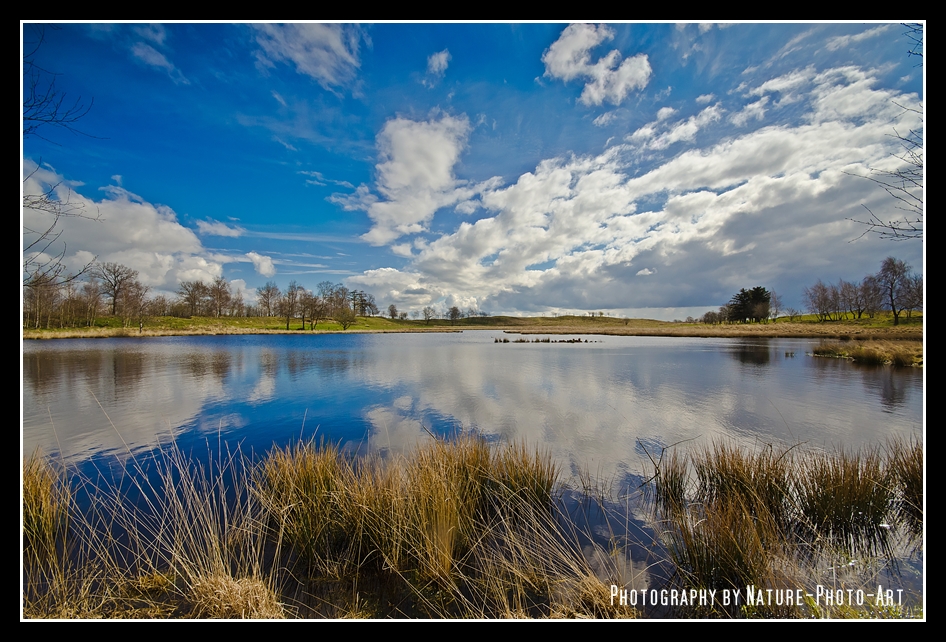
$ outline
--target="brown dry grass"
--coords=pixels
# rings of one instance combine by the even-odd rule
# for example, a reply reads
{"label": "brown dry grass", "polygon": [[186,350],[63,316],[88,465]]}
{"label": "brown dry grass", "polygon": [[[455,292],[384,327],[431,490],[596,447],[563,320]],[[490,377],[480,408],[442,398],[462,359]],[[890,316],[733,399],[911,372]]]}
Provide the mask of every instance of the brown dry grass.
{"label": "brown dry grass", "polygon": [[836,357],[851,359],[856,362],[881,365],[888,364],[899,366],[922,366],[924,362],[923,344],[921,341],[905,340],[898,341],[888,340],[869,339],[864,341],[837,343],[825,343],[813,349],[813,355],[818,356]]}

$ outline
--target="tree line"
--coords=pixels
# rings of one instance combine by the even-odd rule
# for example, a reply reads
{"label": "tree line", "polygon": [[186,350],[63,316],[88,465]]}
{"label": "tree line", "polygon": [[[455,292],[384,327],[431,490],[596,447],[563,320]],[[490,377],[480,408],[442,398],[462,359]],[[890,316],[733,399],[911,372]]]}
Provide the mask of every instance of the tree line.
{"label": "tree line", "polygon": [[[891,312],[893,324],[898,325],[903,314],[910,318],[913,311],[923,311],[923,276],[913,271],[910,265],[894,257],[887,257],[876,274],[868,274],[859,282],[840,280],[836,283],[826,283],[820,279],[813,285],[804,289],[802,300],[803,309],[814,315],[822,322],[849,319],[874,318],[878,312]],[[761,286],[756,286],[750,290],[742,289],[716,311],[708,311],[698,319],[688,318],[687,322],[699,322],[709,324],[736,323],[763,323],[779,318],[782,313],[792,322],[803,314],[801,309],[784,306],[780,295]]]}
{"label": "tree line", "polygon": [[906,312],[908,318],[916,311],[923,311],[923,276],[913,271],[910,265],[899,259],[887,257],[876,274],[868,274],[858,283],[841,280],[836,284],[826,283],[819,279],[814,285],[805,288],[803,298],[804,306],[822,322],[849,318],[859,319],[865,316],[872,318],[880,311],[891,312],[894,325],[898,325],[902,314]]}
{"label": "tree line", "polygon": [[313,329],[322,321],[333,320],[347,330],[360,317],[379,315],[379,309],[372,294],[327,281],[320,282],[313,293],[292,280],[284,291],[273,280],[256,290],[256,304],[246,302],[241,291],[223,277],[218,277],[209,283],[198,280],[181,282],[175,296],[151,295],[151,288],[141,282],[138,271],[118,263],[105,262],[94,264],[86,271],[82,280],[37,272],[24,285],[23,328],[42,328],[92,327],[103,317],[119,318],[123,327],[143,326],[149,317],[285,317],[287,330],[294,319],[302,319],[299,327]]}

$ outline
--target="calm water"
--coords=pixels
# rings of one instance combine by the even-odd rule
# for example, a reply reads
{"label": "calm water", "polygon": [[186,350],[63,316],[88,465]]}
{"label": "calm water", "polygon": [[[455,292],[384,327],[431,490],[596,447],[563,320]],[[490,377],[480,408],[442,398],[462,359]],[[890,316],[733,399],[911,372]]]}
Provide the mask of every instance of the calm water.
{"label": "calm water", "polygon": [[[402,451],[435,434],[475,431],[493,440],[521,440],[546,448],[560,464],[566,482],[577,487],[582,470],[620,491],[635,489],[652,470],[647,456],[665,446],[688,440],[697,446],[724,437],[745,445],[806,443],[809,448],[857,447],[884,443],[889,436],[920,436],[923,428],[923,372],[915,369],[855,365],[847,361],[807,356],[817,341],[793,339],[706,339],[588,336],[583,344],[495,344],[494,337],[517,337],[489,331],[438,334],[266,336],[32,341],[23,343],[23,448],[27,454],[38,448],[91,471],[124,470],[130,454],[140,455],[175,441],[186,451],[204,455],[225,445],[257,454],[300,437],[325,437],[357,453]],[[647,518],[632,507],[623,525],[632,543],[626,561],[632,589],[653,586],[657,565]],[[883,580],[907,589],[916,601],[922,586],[922,557],[913,557],[902,564],[903,575]],[[572,504],[572,516],[607,547],[610,534],[587,508]]]}
{"label": "calm water", "polygon": [[586,468],[596,475],[612,478],[643,472],[647,450],[689,439],[701,442],[725,436],[746,444],[806,442],[819,448],[881,443],[890,435],[920,435],[923,421],[922,371],[915,369],[859,366],[847,361],[807,356],[816,341],[783,339],[707,339],[589,336],[584,344],[494,344],[495,331],[445,334],[248,336],[32,341],[23,343],[23,441],[26,454],[38,447],[72,461],[113,456],[120,458],[177,439],[183,446],[225,441],[259,452],[301,436],[325,437],[358,451],[404,449],[433,433],[474,430],[493,439],[522,440],[548,448],[568,472]]}

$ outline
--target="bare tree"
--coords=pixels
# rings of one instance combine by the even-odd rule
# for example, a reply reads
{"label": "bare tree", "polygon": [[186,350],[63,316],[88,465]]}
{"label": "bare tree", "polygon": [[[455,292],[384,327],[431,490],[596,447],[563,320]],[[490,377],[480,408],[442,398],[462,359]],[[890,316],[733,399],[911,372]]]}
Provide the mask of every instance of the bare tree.
{"label": "bare tree", "polygon": [[434,308],[430,306],[426,306],[422,311],[425,321],[425,325],[429,325],[430,320],[437,316],[437,314]]}
{"label": "bare tree", "polygon": [[289,285],[280,302],[281,313],[286,316],[286,330],[290,330],[290,323],[291,317],[295,314],[299,296],[304,289],[293,279]]}
{"label": "bare tree", "polygon": [[258,306],[263,316],[269,317],[274,316],[281,293],[278,287],[274,281],[269,281],[263,286],[257,288],[257,296]]}
{"label": "bare tree", "polygon": [[209,289],[207,285],[200,281],[182,281],[178,288],[178,295],[182,303],[186,306],[189,311],[189,316],[199,316],[204,312],[205,306],[205,302],[208,298],[209,294]]}
{"label": "bare tree", "polygon": [[388,313],[391,319],[394,320],[398,317],[398,311],[396,305],[392,303],[388,307]]}
{"label": "bare tree", "polygon": [[[879,216],[864,205],[870,216],[866,221],[851,220],[867,227],[863,234],[876,233],[882,238],[893,240],[922,239],[924,228],[924,167],[923,112],[919,109],[894,104],[904,109],[903,114],[917,114],[920,118],[920,126],[903,133],[895,129],[891,136],[899,143],[900,151],[891,155],[902,162],[900,168],[893,170],[882,170],[872,169],[870,175],[865,177],[881,186],[895,201],[895,209],[902,213],[889,218]],[[907,55],[919,57],[922,65],[924,26],[921,22],[902,25],[908,29],[904,34],[912,44]]]}
{"label": "bare tree", "polygon": [[226,311],[229,306],[231,296],[228,282],[222,276],[218,276],[208,288],[208,296],[213,315],[219,318]]}
{"label": "bare tree", "polygon": [[832,298],[829,286],[825,284],[820,278],[812,287],[806,287],[804,291],[803,297],[805,305],[810,312],[816,314],[821,323],[829,319],[832,307]]}
{"label": "bare tree", "polygon": [[457,306],[453,306],[449,309],[448,314],[449,320],[451,321],[451,325],[455,324],[456,321],[462,318],[462,312]]}
{"label": "bare tree", "polygon": [[[40,162],[23,179],[23,215],[25,223],[23,231],[23,285],[29,288],[41,283],[45,287],[62,285],[77,278],[90,269],[95,259],[73,273],[66,272],[63,262],[66,252],[65,242],[59,250],[57,245],[62,233],[58,228],[62,217],[76,217],[98,220],[98,213],[87,212],[82,204],[72,199],[72,190],[60,183],[48,184],[40,180]],[[39,66],[34,59],[45,38],[45,29],[40,26],[32,26],[32,42],[26,43],[28,48],[23,57],[23,80],[24,88],[22,130],[24,140],[33,136],[52,142],[45,135],[49,129],[62,128],[74,134],[81,134],[74,124],[87,114],[93,103],[84,104],[81,98],[72,101],[56,88],[56,75]]]}
{"label": "bare tree", "polygon": [[899,324],[899,317],[907,303],[908,297],[910,277],[910,266],[903,261],[892,257],[888,257],[883,261],[880,272],[876,276],[884,297],[884,301],[893,315],[895,326]]}
{"label": "bare tree", "polygon": [[92,275],[101,283],[100,288],[103,294],[111,300],[111,315],[117,315],[118,307],[125,290],[138,276],[138,272],[126,266],[117,263],[108,262],[95,264],[92,270]]}

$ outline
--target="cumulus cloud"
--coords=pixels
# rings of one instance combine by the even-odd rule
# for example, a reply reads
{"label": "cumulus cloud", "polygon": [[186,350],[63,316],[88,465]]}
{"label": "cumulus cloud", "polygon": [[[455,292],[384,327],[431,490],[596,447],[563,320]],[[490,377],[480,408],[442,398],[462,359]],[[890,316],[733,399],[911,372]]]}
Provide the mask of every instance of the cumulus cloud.
{"label": "cumulus cloud", "polygon": [[231,227],[221,222],[208,219],[207,221],[197,221],[198,230],[201,235],[230,237],[235,238],[242,236],[247,231],[243,228],[238,226]]}
{"label": "cumulus cloud", "polygon": [[566,28],[557,40],[543,53],[542,60],[546,68],[544,76],[561,79],[566,82],[576,79],[586,80],[585,85],[579,100],[586,105],[600,105],[605,101],[617,105],[624,101],[630,91],[644,88],[648,83],[652,72],[647,55],[640,54],[624,59],[618,50],[613,50],[592,64],[590,51],[602,43],[614,38],[614,31],[605,25],[573,24]]}
{"label": "cumulus cloud", "polygon": [[367,186],[359,186],[355,193],[347,196],[333,195],[330,200],[350,210],[365,210],[373,223],[372,229],[361,238],[375,245],[387,244],[404,235],[423,232],[437,209],[470,199],[483,187],[466,185],[455,178],[454,167],[466,145],[471,127],[466,115],[454,116],[444,114],[425,121],[415,121],[400,117],[388,121],[378,136],[379,162],[376,167],[377,174],[376,187],[382,198],[373,194]]}
{"label": "cumulus cloud", "polygon": [[276,273],[276,269],[271,257],[259,254],[254,251],[252,251],[245,254],[245,257],[249,259],[252,262],[257,273],[265,277],[273,277]]}
{"label": "cumulus cloud", "polygon": [[304,23],[300,24],[254,24],[253,28],[257,30],[256,41],[260,48],[256,53],[259,68],[273,68],[278,61],[292,64],[298,73],[311,77],[327,90],[344,85],[353,80],[360,65],[359,50],[362,35],[359,27],[349,25]]}
{"label": "cumulus cloud", "polygon": [[[479,309],[539,312],[546,310],[627,310],[644,306],[672,310],[704,305],[714,307],[751,281],[786,290],[789,298],[798,297],[812,267],[823,264],[824,256],[841,257],[857,276],[877,270],[872,253],[847,242],[857,234],[848,220],[861,206],[881,202],[886,195],[855,175],[891,158],[890,123],[905,116],[892,101],[915,106],[918,98],[874,89],[871,74],[848,66],[813,73],[802,69],[765,82],[766,93],[739,113],[749,126],[763,110],[769,91],[806,86],[802,111],[788,119],[733,136],[730,129],[695,147],[696,133],[722,118],[722,106],[711,105],[691,117],[674,121],[670,111],[650,125],[651,133],[639,137],[661,150],[674,141],[691,144],[642,174],[635,172],[636,145],[617,145],[596,156],[561,156],[544,160],[511,184],[482,187],[477,200],[487,213],[431,240],[416,239],[412,248],[398,245],[398,252],[410,260],[402,269],[374,269],[350,280],[405,308],[444,305],[449,301],[474,301]],[[379,172],[390,195],[417,184],[424,193],[433,184],[443,193],[454,187],[451,173],[438,180],[408,180],[413,174],[404,169],[404,178],[396,181],[393,174]]]}
{"label": "cumulus cloud", "polygon": [[[181,280],[210,280],[222,274],[222,263],[207,252],[194,232],[180,224],[175,213],[170,207],[150,203],[119,185],[111,185],[100,189],[106,196],[98,201],[75,192],[72,185],[50,167],[39,167],[30,159],[24,159],[24,194],[41,194],[51,189],[58,200],[68,203],[85,217],[61,217],[55,230],[62,232],[58,242],[47,251],[57,253],[64,252],[64,261],[68,269],[77,270],[96,257],[98,261],[121,263],[138,271],[142,283],[153,287],[173,290]],[[52,222],[47,213],[24,208],[24,227],[28,229],[46,229]]]}

